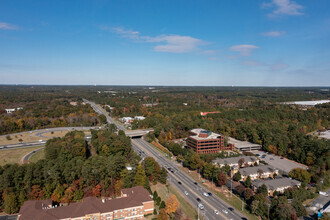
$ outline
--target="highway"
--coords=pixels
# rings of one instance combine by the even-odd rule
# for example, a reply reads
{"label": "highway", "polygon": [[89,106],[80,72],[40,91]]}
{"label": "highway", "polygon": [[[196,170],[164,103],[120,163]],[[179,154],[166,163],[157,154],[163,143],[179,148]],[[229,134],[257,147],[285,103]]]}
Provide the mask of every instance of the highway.
{"label": "highway", "polygon": [[22,162],[24,163],[28,163],[30,158],[33,154],[38,152],[44,149],[44,147],[43,147],[39,149],[38,149],[27,154],[23,157]]}
{"label": "highway", "polygon": [[[171,161],[157,151],[147,142],[140,138],[138,139],[132,139],[132,146],[133,150],[137,153],[143,158],[150,156],[154,158],[159,164],[161,166],[167,169],[170,168],[174,171],[168,171],[168,181],[178,189],[187,199],[187,201],[195,207],[204,219],[208,220],[229,219],[247,219],[235,210],[231,211],[227,208],[232,207],[216,196],[211,195],[205,196],[204,193],[208,193],[208,190],[203,186],[196,182],[189,176],[178,168],[177,164],[175,162]],[[117,128],[125,131],[124,127],[115,123],[107,113],[101,108],[94,103],[84,99],[85,102],[90,104],[96,112],[100,113],[105,115],[109,123],[116,124]],[[202,203],[205,209],[198,209],[198,204]],[[215,210],[217,210],[219,214],[215,214]],[[188,195],[184,193],[186,191]],[[199,199],[200,201],[196,200]]]}
{"label": "highway", "polygon": [[[58,131],[66,131],[81,130],[85,131],[86,130],[95,129],[99,129],[102,127],[58,127],[56,128],[51,128],[36,130],[32,131],[28,131],[19,133],[9,134],[12,135],[19,135],[25,133],[29,133],[38,137],[40,137],[41,140],[32,142],[25,142],[12,144],[0,145],[0,150],[12,149],[29,147],[33,147],[38,146],[45,145],[46,141],[53,137],[48,137],[43,135],[46,133]],[[8,134],[6,135],[1,135],[3,136],[7,136]]]}

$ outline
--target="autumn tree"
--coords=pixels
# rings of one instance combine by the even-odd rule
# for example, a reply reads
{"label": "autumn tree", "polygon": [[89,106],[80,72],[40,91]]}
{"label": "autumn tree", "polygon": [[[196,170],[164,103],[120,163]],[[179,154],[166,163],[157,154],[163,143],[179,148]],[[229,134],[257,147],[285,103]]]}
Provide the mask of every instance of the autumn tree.
{"label": "autumn tree", "polygon": [[173,193],[166,202],[165,204],[166,208],[166,213],[169,214],[173,213],[179,208],[180,204],[177,198]]}
{"label": "autumn tree", "polygon": [[168,220],[169,218],[165,208],[162,208],[162,210],[161,208],[157,217],[157,220]]}
{"label": "autumn tree", "polygon": [[221,171],[220,171],[218,175],[218,180],[217,184],[220,186],[222,186],[226,184],[227,183],[227,179],[225,174]]}
{"label": "autumn tree", "polygon": [[134,180],[134,185],[137,186],[144,186],[146,181],[146,176],[145,172],[142,167],[141,164],[140,164],[137,169],[136,174]]}

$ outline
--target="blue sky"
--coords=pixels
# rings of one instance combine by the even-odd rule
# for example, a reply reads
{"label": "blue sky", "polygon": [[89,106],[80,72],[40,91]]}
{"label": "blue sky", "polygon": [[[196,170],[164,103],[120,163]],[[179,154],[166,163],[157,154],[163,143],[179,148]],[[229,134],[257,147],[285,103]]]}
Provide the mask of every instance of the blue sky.
{"label": "blue sky", "polygon": [[330,86],[330,4],[329,0],[305,1],[277,0],[216,0],[212,1],[206,0],[197,1],[185,0],[156,0],[86,1],[82,0],[70,1],[26,1],[5,0],[0,2],[0,84],[52,84],[145,85],[257,86]]}

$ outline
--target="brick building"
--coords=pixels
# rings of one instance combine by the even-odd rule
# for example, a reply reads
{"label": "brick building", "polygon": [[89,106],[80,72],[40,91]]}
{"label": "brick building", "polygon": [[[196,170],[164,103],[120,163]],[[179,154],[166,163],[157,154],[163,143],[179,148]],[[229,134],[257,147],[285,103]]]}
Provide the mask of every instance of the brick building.
{"label": "brick building", "polygon": [[214,132],[202,129],[198,128],[200,129],[194,129],[190,131],[189,132],[189,136],[187,139],[187,145],[188,149],[192,149],[198,154],[207,154],[218,153],[223,150],[232,150],[234,149],[234,145],[230,144],[227,146],[224,145],[224,136],[220,134],[214,133]]}
{"label": "brick building", "polygon": [[121,196],[114,199],[110,198],[102,198],[90,197],[84,198],[82,202],[73,203],[67,206],[61,206],[57,207],[52,205],[52,200],[31,200],[24,202],[24,203],[20,210],[18,218],[20,220],[40,220],[44,219],[51,220],[63,219],[68,220],[84,220],[91,219],[106,220],[127,219],[131,220],[144,219],[144,215],[153,213],[154,206],[154,202],[151,196],[147,190],[140,186],[134,187],[122,190]]}

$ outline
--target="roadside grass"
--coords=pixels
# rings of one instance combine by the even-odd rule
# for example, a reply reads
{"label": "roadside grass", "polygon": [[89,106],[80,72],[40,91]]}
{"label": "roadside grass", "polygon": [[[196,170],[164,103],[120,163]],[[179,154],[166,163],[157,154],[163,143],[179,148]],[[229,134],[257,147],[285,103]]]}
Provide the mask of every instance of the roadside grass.
{"label": "roadside grass", "polygon": [[231,192],[224,186],[220,188],[221,187],[217,187],[213,184],[206,180],[207,184],[202,182],[203,178],[199,178],[199,174],[195,171],[192,171],[189,173],[187,168],[180,167],[180,169],[186,173],[191,177],[197,182],[201,184],[214,194],[215,194],[220,198],[232,206],[236,209],[236,211],[240,212],[247,216],[249,220],[258,220],[258,217],[250,213],[246,208],[246,204],[244,201],[243,206],[243,212],[242,209],[242,201],[235,196],[234,193],[231,197]]}
{"label": "roadside grass", "polygon": [[34,154],[30,157],[30,162],[33,162],[34,163],[40,160],[45,158],[45,150],[40,150],[42,151],[39,151]]}
{"label": "roadside grass", "polygon": [[180,204],[180,207],[184,215],[191,218],[192,219],[197,219],[197,213],[195,209],[184,197],[177,189],[170,184],[168,184],[168,188],[166,185],[158,183],[159,184],[153,185],[151,187],[152,191],[157,191],[159,197],[160,196],[162,200],[162,201],[166,202],[166,201],[172,193],[173,194],[176,196]]}
{"label": "roadside grass", "polygon": [[[20,142],[19,139],[22,139],[24,143],[25,142],[34,142],[39,140],[43,138],[38,137],[34,135],[35,132],[30,133],[29,131],[28,133],[18,134],[9,134],[5,136],[0,137],[0,144],[2,145],[15,144]],[[11,140],[9,140],[8,141],[7,136],[10,136]]]}
{"label": "roadside grass", "polygon": [[38,146],[36,147],[30,147],[14,149],[10,149],[0,150],[0,165],[2,166],[6,164],[8,164],[19,163],[23,156],[24,156],[28,153],[41,148],[43,146]]}
{"label": "roadside grass", "polygon": [[[35,136],[35,134],[41,132],[39,131],[33,131],[29,132],[20,134],[9,134],[5,136],[0,137],[0,145],[3,145],[16,144],[21,142],[18,140],[22,139],[23,141],[22,140],[23,143],[28,142],[35,142],[41,140],[47,140],[51,138],[57,137],[61,137],[66,136],[64,135],[70,131],[60,131],[48,132],[41,135],[45,136],[46,137],[41,137]],[[91,135],[91,132],[89,131],[84,131],[85,135]],[[11,140],[9,140],[8,141],[7,136],[10,136]]]}

